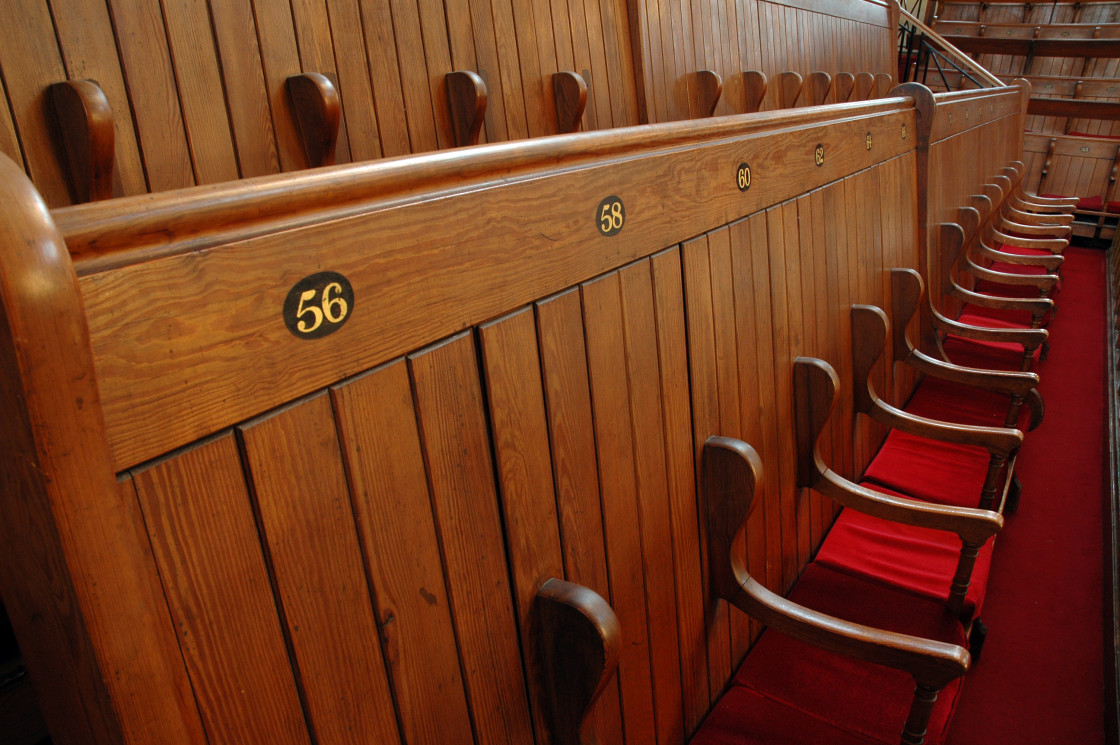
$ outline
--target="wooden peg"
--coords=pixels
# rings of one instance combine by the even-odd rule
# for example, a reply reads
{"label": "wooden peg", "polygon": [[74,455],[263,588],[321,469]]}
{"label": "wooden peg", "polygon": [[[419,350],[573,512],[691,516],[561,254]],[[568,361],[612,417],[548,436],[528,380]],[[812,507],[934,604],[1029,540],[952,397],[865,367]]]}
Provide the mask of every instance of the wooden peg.
{"label": "wooden peg", "polygon": [[471,71],[459,70],[447,74],[445,80],[456,146],[475,145],[478,141],[485,114],[488,94],[484,81],[479,75]]}
{"label": "wooden peg", "polygon": [[341,101],[334,84],[323,74],[311,72],[293,75],[286,79],[287,90],[309,168],[334,165],[341,115]]}
{"label": "wooden peg", "polygon": [[558,132],[562,134],[579,131],[586,106],[588,90],[586,82],[579,74],[569,71],[555,72],[552,77],[553,93],[558,123]]}
{"label": "wooden peg", "polygon": [[746,106],[745,113],[754,113],[758,111],[766,92],[768,80],[766,76],[763,72],[755,70],[743,71],[743,85],[746,102]]}
{"label": "wooden peg", "polygon": [[809,105],[821,105],[825,103],[827,96],[832,84],[832,78],[827,72],[819,71],[815,71],[810,73],[805,83],[808,89]]}
{"label": "wooden peg", "polygon": [[784,109],[795,107],[801,92],[802,84],[802,77],[798,72],[787,71],[779,74],[778,86],[779,100],[779,108]]}
{"label": "wooden peg", "polygon": [[705,69],[696,73],[697,108],[701,117],[708,117],[713,115],[722,93],[722,78],[714,71]]}
{"label": "wooden peg", "polygon": [[867,100],[874,91],[874,75],[869,72],[860,72],[855,77],[855,82],[854,91],[850,100],[857,101]]}
{"label": "wooden peg", "polygon": [[88,80],[72,80],[52,84],[49,88],[49,95],[59,124],[60,144],[70,175],[72,194],[75,204],[112,198],[115,137],[111,107],[104,93],[96,82]]}
{"label": "wooden peg", "polygon": [[888,73],[877,73],[874,78],[874,98],[881,98],[886,97],[888,92],[893,88],[893,77]]}
{"label": "wooden peg", "polygon": [[849,72],[839,72],[834,79],[833,85],[837,102],[847,102],[851,97],[854,89],[855,81],[855,76]]}

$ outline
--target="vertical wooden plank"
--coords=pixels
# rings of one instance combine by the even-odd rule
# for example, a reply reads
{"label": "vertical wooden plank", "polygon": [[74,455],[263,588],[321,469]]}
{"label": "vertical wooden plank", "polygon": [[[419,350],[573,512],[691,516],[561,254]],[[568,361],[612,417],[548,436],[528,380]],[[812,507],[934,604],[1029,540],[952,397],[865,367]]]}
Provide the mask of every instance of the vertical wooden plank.
{"label": "vertical wooden plank", "polygon": [[443,554],[449,594],[456,625],[461,659],[478,744],[529,742],[533,735],[508,574],[475,351],[470,334],[463,334],[408,357],[418,411],[434,508]]}
{"label": "vertical wooden plank", "polygon": [[[392,27],[383,27],[383,32],[392,33],[396,40],[397,61],[395,67],[400,72],[402,93],[407,120],[411,152],[417,153],[435,150],[442,146],[438,135],[427,66],[421,63],[416,54],[424,45],[416,0],[390,0]],[[379,99],[379,114],[385,110]]]}
{"label": "vertical wooden plank", "polygon": [[[538,78],[530,88],[532,95],[538,99],[535,109],[542,118],[541,126],[543,134],[552,134],[558,132],[555,102],[552,92],[552,75],[561,69],[557,66],[557,55],[551,16],[552,11],[550,0],[534,0],[532,4],[538,60]],[[527,111],[532,108],[527,104]]]}
{"label": "vertical wooden plank", "polygon": [[288,408],[265,415],[238,428],[276,586],[279,595],[309,717],[319,744],[352,743],[354,732],[362,732],[378,742],[395,743],[400,741],[357,535],[330,400],[324,392]]}
{"label": "vertical wooden plank", "polygon": [[680,249],[675,247],[652,257],[655,308],[666,440],[667,483],[669,491],[677,596],[677,609],[686,739],[691,736],[700,724],[709,706],[703,575],[701,566],[697,495],[695,490],[694,451],[688,382],[689,377]]}
{"label": "vertical wooden plank", "polygon": [[211,742],[237,742],[248,733],[261,741],[298,745],[310,742],[259,538],[234,436],[229,433],[132,474],[170,610],[206,731]]}
{"label": "vertical wooden plank", "polygon": [[[610,597],[611,591],[607,568],[595,442],[588,434],[594,432],[580,294],[577,288],[537,303],[537,324],[547,406],[552,462],[566,576],[569,580],[589,587],[604,597]],[[619,687],[616,675],[590,713],[589,734],[604,745],[621,745],[623,738]]]}
{"label": "vertical wooden plank", "polygon": [[[725,227],[708,233],[708,241],[717,389],[719,397],[719,435],[742,438],[740,391],[740,365],[745,363],[740,354],[746,353],[737,334],[735,307],[736,301],[732,280],[733,276],[730,231]],[[732,666],[745,655],[750,643],[750,631],[749,618],[736,608],[729,608]]]}
{"label": "vertical wooden plank", "polygon": [[[488,403],[510,563],[527,678],[533,683],[540,677],[532,650],[536,648],[530,626],[531,609],[538,589],[548,579],[564,575],[543,391],[533,312],[527,308],[479,328]],[[540,694],[531,698],[538,743],[548,740],[546,714],[540,707]]]}
{"label": "vertical wooden plank", "polygon": [[[469,29],[473,35],[473,43],[476,71],[486,83],[488,94],[487,108],[484,123],[485,134],[488,141],[495,142],[510,139],[507,117],[511,117],[515,120],[524,118],[524,105],[520,95],[515,95],[508,84],[508,73],[499,56],[500,45],[509,38],[496,37],[495,26],[502,19],[494,17],[489,0],[472,0],[469,4]],[[515,88],[520,86],[520,76],[518,71]]]}
{"label": "vertical wooden plank", "polygon": [[21,0],[17,2],[0,3],[0,67],[3,71],[13,118],[20,137],[24,157],[30,177],[48,205],[52,207],[70,204],[72,199],[64,171],[50,138],[51,126],[47,118],[44,92],[50,84],[66,79],[51,19],[46,5],[35,0]]}
{"label": "vertical wooden plank", "polygon": [[651,267],[648,261],[641,261],[619,271],[626,352],[626,370],[630,399],[630,417],[633,436],[638,511],[647,608],[657,742],[666,745],[683,742],[684,730],[676,587],[672,548],[673,544],[667,479],[663,404]]}
{"label": "vertical wooden plank", "polygon": [[409,153],[411,149],[397,54],[398,39],[394,33],[390,4],[362,2],[360,7],[362,20],[365,55],[368,61],[369,73],[375,107],[381,153],[385,158]]}
{"label": "vertical wooden plank", "polygon": [[50,5],[68,79],[95,79],[104,93],[114,114],[114,195],[132,195],[147,192],[147,186],[115,39],[106,4],[92,0],[55,0]]}
{"label": "vertical wooden plank", "polygon": [[584,22],[581,28],[586,29],[590,65],[589,70],[591,79],[586,81],[589,87],[589,100],[587,105],[590,110],[594,103],[596,127],[603,129],[622,126],[612,115],[612,102],[614,98],[611,88],[618,83],[611,78],[603,35],[602,19],[599,6],[600,0],[582,0],[579,6]]}
{"label": "vertical wooden plank", "polygon": [[611,97],[611,104],[614,126],[618,127],[635,125],[645,123],[639,118],[634,61],[631,54],[630,27],[625,15],[625,4],[616,0],[599,0],[602,14],[603,34]]}
{"label": "vertical wooden plank", "polygon": [[350,157],[355,162],[379,158],[382,152],[369,69],[365,56],[359,0],[327,0],[331,36],[333,40],[338,88],[343,110],[343,117],[349,142]]}
{"label": "vertical wooden plank", "polygon": [[[437,140],[440,148],[452,147],[453,141],[445,79],[447,74],[452,71],[445,15],[442,2],[438,0],[418,0],[419,17],[422,34],[424,54],[427,61],[428,84],[436,129]],[[413,64],[409,61],[401,64]]]}
{"label": "vertical wooden plank", "polygon": [[196,183],[202,184],[233,180],[239,177],[224,95],[216,95],[222,88],[218,57],[211,26],[211,21],[205,0],[162,0],[168,44],[175,73]]}
{"label": "vertical wooden plank", "polygon": [[257,32],[280,163],[282,171],[293,171],[307,167],[306,159],[296,125],[286,89],[286,78],[302,72],[290,6],[280,5],[263,0],[251,0],[257,25]]}
{"label": "vertical wooden plank", "polygon": [[241,177],[246,178],[280,172],[280,165],[259,43],[256,22],[249,0],[229,0],[225,2],[211,4],[214,32],[220,57],[224,88],[237,154]]}
{"label": "vertical wooden plank", "polygon": [[0,77],[0,95],[3,95],[3,105],[0,105],[0,152],[8,157],[21,167],[26,168],[21,148],[15,130],[15,126],[11,117],[11,111],[8,105],[8,98],[6,85],[1,74]]}
{"label": "vertical wooden plank", "polygon": [[163,14],[159,4],[137,0],[109,0],[110,7],[133,112],[150,191],[161,191],[194,185],[195,178],[178,96],[177,83],[171,61]]}
{"label": "vertical wooden plank", "polygon": [[[715,326],[707,236],[702,236],[682,244],[683,276],[689,349],[695,453],[693,462],[699,462],[703,444],[709,436],[720,433],[719,390],[715,343]],[[731,674],[729,608],[726,602],[712,596],[708,579],[709,558],[707,552],[706,529],[702,527],[700,533],[706,625],[708,632],[708,654],[709,688],[713,697],[722,691]]]}
{"label": "vertical wooden plank", "polygon": [[472,745],[473,737],[427,481],[406,362],[398,360],[331,389],[366,571],[374,591],[375,608],[401,726],[402,740],[415,745]]}
{"label": "vertical wooden plank", "polygon": [[619,671],[626,742],[653,742],[655,738],[655,712],[651,679],[649,625],[645,601],[633,434],[631,426],[619,277],[613,273],[581,286],[584,308],[588,361],[598,459],[612,603],[621,623],[623,639]]}
{"label": "vertical wooden plank", "polygon": [[[810,329],[806,326],[803,310],[804,299],[807,292],[812,291],[803,284],[803,263],[805,259],[799,231],[799,213],[804,211],[803,202],[805,198],[801,197],[794,203],[787,203],[784,208],[783,227],[785,233],[787,304],[789,351],[780,372],[786,380],[788,387],[781,399],[789,404],[780,409],[781,421],[790,423],[794,421],[792,398],[792,362],[795,357],[806,352],[811,342]],[[789,475],[795,508],[797,529],[797,571],[798,575],[808,563],[810,554],[811,509],[810,490],[795,487],[796,458],[793,446],[792,428],[787,426],[787,433],[783,437],[783,447],[788,443],[789,449],[780,465]]]}
{"label": "vertical wooden plank", "polygon": [[[826,267],[821,238],[825,223],[823,215],[817,217],[813,195],[815,191],[798,199],[798,217],[800,249],[799,253],[802,260],[802,298],[801,307],[805,330],[805,345],[799,353],[829,360],[826,349],[827,329],[822,328],[827,321],[827,286],[820,276]],[[804,488],[804,505],[808,512],[809,539],[806,561],[811,558],[823,535],[824,527],[821,496],[813,490]],[[822,451],[828,458],[831,448],[831,441],[826,427],[822,439]]]}
{"label": "vertical wooden plank", "polygon": [[[517,0],[511,3],[514,26],[514,39],[517,45],[517,56],[520,66],[522,85],[523,104],[525,111],[529,137],[540,136],[548,132],[549,121],[544,103],[543,77],[539,52],[536,25],[532,0]],[[555,121],[554,104],[551,122]]]}
{"label": "vertical wooden plank", "polygon": [[783,592],[782,531],[782,496],[778,465],[779,461],[777,399],[774,359],[777,353],[773,334],[766,331],[774,326],[771,279],[769,264],[769,219],[766,213],[760,212],[746,219],[746,251],[750,254],[752,273],[750,286],[743,284],[742,298],[753,298],[757,345],[758,417],[760,431],[761,453],[764,460],[764,508],[766,572],[764,576],[769,590]]}
{"label": "vertical wooden plank", "polygon": [[[292,18],[300,60],[301,72],[318,72],[329,78],[342,95],[331,32],[331,27],[325,0],[290,0]],[[343,163],[352,161],[349,142],[349,127],[345,99],[342,97],[343,105],[339,125],[336,153],[337,162]]]}
{"label": "vertical wooden plank", "polygon": [[[792,402],[791,398],[793,350],[800,347],[800,330],[790,323],[790,305],[797,295],[787,287],[792,275],[786,265],[788,260],[786,204],[767,209],[768,242],[770,247],[771,304],[774,353],[773,357],[776,400],[776,422],[792,422]],[[799,575],[797,495],[792,468],[794,453],[791,432],[783,431],[779,437],[777,459],[769,468],[774,477],[770,482],[780,495],[782,587],[783,593],[789,589]]]}

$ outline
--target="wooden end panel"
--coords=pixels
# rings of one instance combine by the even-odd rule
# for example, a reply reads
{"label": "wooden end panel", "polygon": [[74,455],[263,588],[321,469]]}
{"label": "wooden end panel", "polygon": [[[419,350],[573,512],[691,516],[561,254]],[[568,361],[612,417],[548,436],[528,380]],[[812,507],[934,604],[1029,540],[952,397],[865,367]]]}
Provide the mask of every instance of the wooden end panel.
{"label": "wooden end panel", "polygon": [[402,728],[402,740],[419,745],[471,745],[473,738],[435,522],[433,514],[407,364],[401,359],[330,389],[367,573],[374,589],[375,611]]}
{"label": "wooden end panel", "polygon": [[[580,292],[577,287],[536,304],[536,310],[543,380],[545,389],[552,460],[566,576],[608,598],[610,593],[595,441],[586,435],[594,430]],[[605,689],[589,715],[588,734],[604,745],[621,745],[623,738],[618,678]]]}
{"label": "wooden end panel", "polygon": [[623,644],[619,667],[622,707],[627,742],[654,742],[655,706],[650,665],[650,634],[644,587],[634,440],[631,421],[619,276],[613,273],[582,286],[589,372],[600,477],[602,507],[611,587],[611,603],[619,617],[623,631]]}
{"label": "wooden end panel", "polygon": [[[532,607],[539,589],[549,578],[563,575],[563,565],[540,365],[533,309],[527,308],[479,328],[489,416],[491,423],[505,531],[523,650],[534,650],[536,646],[531,625]],[[547,740],[547,718],[539,693],[531,698],[538,741]],[[533,655],[525,655],[526,677],[534,686],[540,678],[540,661]]]}
{"label": "wooden end panel", "polygon": [[464,334],[408,357],[432,495],[432,501],[443,553],[449,597],[457,631],[461,660],[477,737],[481,742],[514,744],[530,741],[533,736],[504,545],[478,366],[471,336]]}
{"label": "wooden end panel", "polygon": [[229,433],[134,473],[133,480],[191,681],[208,736],[215,742],[256,740],[288,745],[308,745],[310,739],[277,610],[234,435]]}
{"label": "wooden end panel", "polygon": [[359,545],[330,400],[325,393],[312,398],[239,427],[239,431],[276,589],[299,674],[309,718],[319,743],[351,743],[355,732],[369,733],[383,743],[400,742]]}

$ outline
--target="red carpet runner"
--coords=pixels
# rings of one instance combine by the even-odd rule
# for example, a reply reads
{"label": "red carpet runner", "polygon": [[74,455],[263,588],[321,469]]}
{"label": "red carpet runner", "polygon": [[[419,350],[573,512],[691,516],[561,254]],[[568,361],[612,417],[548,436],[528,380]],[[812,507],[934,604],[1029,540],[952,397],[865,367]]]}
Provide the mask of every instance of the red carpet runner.
{"label": "red carpet runner", "polygon": [[1104,742],[1103,581],[1103,540],[1106,448],[1104,251],[1069,247],[1063,267],[1064,286],[1057,300],[1060,310],[1050,326],[1051,355],[1041,370],[1041,389],[1047,408],[1043,424],[1026,438],[1017,468],[1024,486],[1020,512],[1009,517],[997,543],[983,619],[991,627],[981,661],[969,672],[947,745],[1045,745],[1094,745]]}

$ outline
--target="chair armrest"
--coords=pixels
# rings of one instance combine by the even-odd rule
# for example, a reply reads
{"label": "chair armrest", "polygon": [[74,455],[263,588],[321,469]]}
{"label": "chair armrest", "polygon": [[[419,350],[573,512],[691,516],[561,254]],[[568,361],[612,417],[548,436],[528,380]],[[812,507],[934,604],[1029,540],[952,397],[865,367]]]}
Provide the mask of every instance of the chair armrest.
{"label": "chair armrest", "polygon": [[933,318],[933,324],[938,329],[963,338],[980,341],[1004,342],[1022,345],[1025,350],[1033,350],[1042,346],[1048,340],[1048,333],[1046,329],[1002,329],[973,326],[949,319],[939,313],[934,313]]}
{"label": "chair armrest", "polygon": [[605,600],[589,588],[552,577],[544,582],[537,593],[534,604],[537,638],[537,653],[540,664],[540,686],[545,696],[545,708],[549,715],[552,740],[555,745],[579,745],[582,726],[589,709],[605,687],[618,665],[621,646],[621,630],[617,616]]}
{"label": "chair armrest", "polygon": [[1061,226],[1069,226],[1073,221],[1074,215],[1063,212],[1034,212],[1022,210],[1007,201],[1004,206],[1003,216],[1015,222],[1026,224],[1031,224]]}
{"label": "chair armrest", "polygon": [[1032,390],[1036,389],[1039,383],[1039,375],[1029,372],[1000,371],[965,367],[931,357],[915,348],[904,361],[918,372],[941,379],[966,385],[976,388],[1027,398]]}
{"label": "chair armrest", "polygon": [[1049,298],[1016,298],[997,296],[977,293],[954,284],[950,294],[960,300],[980,307],[1027,311],[1040,317],[1053,310],[1054,302]]}
{"label": "chair armrest", "polygon": [[1011,428],[983,427],[958,424],[918,416],[894,407],[875,396],[865,412],[874,420],[889,427],[914,435],[944,442],[976,446],[986,449],[992,455],[1006,459],[1022,445],[1023,434],[1020,430]]}
{"label": "chair armrest", "polygon": [[1037,248],[1050,250],[1055,253],[1059,253],[1067,247],[1068,241],[1061,239],[1027,238],[1008,235],[995,228],[992,228],[992,235],[1001,243],[1026,248]]}
{"label": "chair armrest", "polygon": [[1052,273],[1064,263],[1065,257],[1059,254],[1028,255],[1005,252],[991,247],[981,241],[978,253],[993,260],[1011,264],[1027,266],[1039,266]]}
{"label": "chair armrest", "polygon": [[[1011,231],[1025,233],[1026,237],[1037,236],[1059,240],[1067,240],[1072,231],[1070,225],[1057,225],[1050,223],[1041,223],[1025,213],[1020,213],[1026,219],[1014,221],[1005,216],[1000,216],[998,220],[999,224],[997,228],[1000,232]],[[1016,239],[1024,236],[1015,236]]]}
{"label": "chair armrest", "polygon": [[736,537],[741,533],[756,501],[754,497],[756,486],[762,479],[761,464],[756,452],[748,445],[732,438],[712,437],[705,444],[702,456],[703,497],[707,507],[709,563],[713,593],[775,630],[824,649],[908,672],[920,683],[938,690],[967,671],[970,661],[967,650],[959,646],[881,630],[853,623],[806,608],[769,591],[751,577],[745,565],[744,552],[732,550]]}
{"label": "chair armrest", "polygon": [[1056,286],[1060,279],[1057,275],[1048,274],[1044,275],[1001,272],[977,265],[969,257],[965,257],[963,270],[977,278],[1008,285],[1031,286],[1038,287],[1041,292],[1048,292]]}

